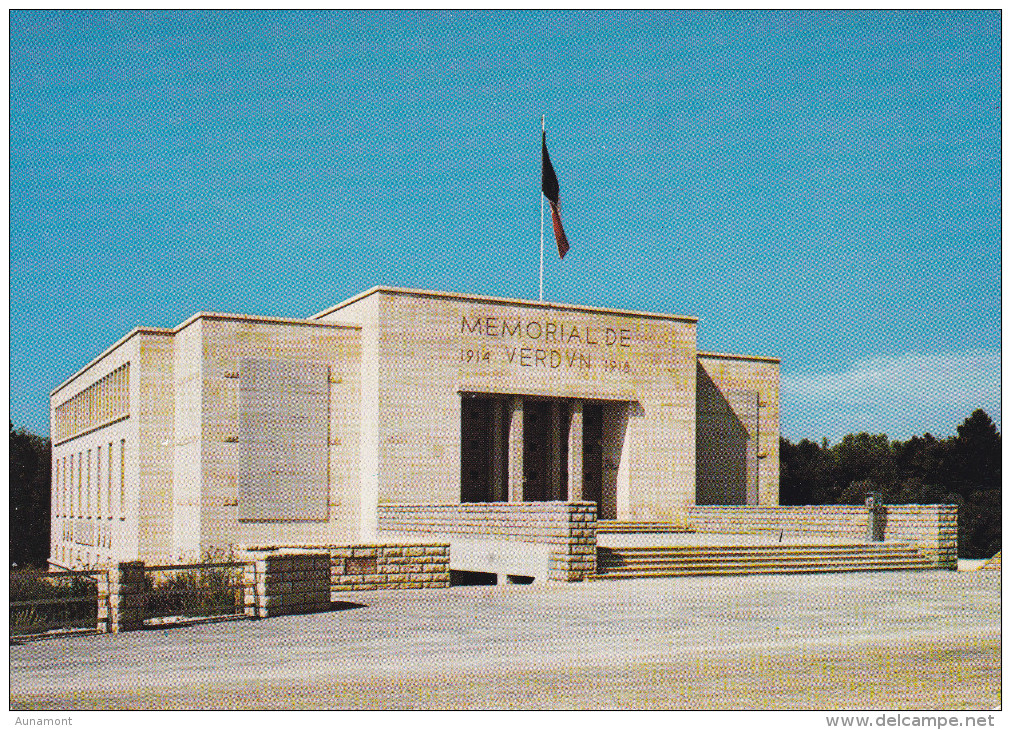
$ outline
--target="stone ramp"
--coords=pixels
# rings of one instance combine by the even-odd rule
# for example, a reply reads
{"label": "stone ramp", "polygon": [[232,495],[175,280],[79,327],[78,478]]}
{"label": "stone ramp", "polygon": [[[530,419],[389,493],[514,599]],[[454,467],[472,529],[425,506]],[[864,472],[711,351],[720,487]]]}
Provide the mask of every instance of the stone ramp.
{"label": "stone ramp", "polygon": [[748,574],[899,570],[922,570],[934,567],[919,551],[907,543],[889,542],[883,543],[841,544],[723,545],[651,547],[597,547],[597,572],[589,579],[598,580],[713,575],[743,575]]}

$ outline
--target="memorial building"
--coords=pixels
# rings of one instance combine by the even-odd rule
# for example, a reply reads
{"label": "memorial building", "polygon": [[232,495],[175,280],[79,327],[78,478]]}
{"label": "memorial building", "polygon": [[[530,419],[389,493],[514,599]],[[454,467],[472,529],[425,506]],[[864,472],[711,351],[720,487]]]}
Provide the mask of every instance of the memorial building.
{"label": "memorial building", "polygon": [[383,542],[383,511],[409,505],[485,505],[503,514],[538,503],[595,503],[597,520],[678,520],[696,505],[778,505],[779,360],[769,357],[698,352],[694,317],[383,287],[377,287],[306,319],[198,313],[174,329],[137,327],[51,393],[53,474],[51,562],[73,568],[137,559],[153,563],[190,561],[240,545],[333,545]]}

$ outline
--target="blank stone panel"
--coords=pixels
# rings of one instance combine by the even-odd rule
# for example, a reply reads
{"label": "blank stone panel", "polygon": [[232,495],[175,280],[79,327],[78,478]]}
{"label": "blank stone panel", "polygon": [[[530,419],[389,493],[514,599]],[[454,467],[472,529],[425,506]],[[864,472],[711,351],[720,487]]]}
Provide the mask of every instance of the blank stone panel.
{"label": "blank stone panel", "polygon": [[240,366],[240,439],[238,502],[240,521],[302,521],[327,519],[328,481],[329,367],[313,363],[242,359]]}

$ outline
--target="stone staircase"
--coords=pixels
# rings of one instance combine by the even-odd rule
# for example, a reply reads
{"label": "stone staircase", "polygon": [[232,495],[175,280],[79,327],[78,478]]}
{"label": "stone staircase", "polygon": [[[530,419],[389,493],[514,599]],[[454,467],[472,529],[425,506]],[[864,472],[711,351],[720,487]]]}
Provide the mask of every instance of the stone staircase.
{"label": "stone staircase", "polygon": [[650,522],[617,520],[597,520],[597,534],[623,534],[656,533],[664,534],[677,533],[690,533],[695,532],[694,528],[681,523],[654,521]]}
{"label": "stone staircase", "polygon": [[733,575],[779,573],[796,573],[930,569],[934,566],[915,548],[906,543],[884,542],[880,543],[741,545],[660,547],[597,547],[597,573],[590,579],[597,580],[714,575]]}

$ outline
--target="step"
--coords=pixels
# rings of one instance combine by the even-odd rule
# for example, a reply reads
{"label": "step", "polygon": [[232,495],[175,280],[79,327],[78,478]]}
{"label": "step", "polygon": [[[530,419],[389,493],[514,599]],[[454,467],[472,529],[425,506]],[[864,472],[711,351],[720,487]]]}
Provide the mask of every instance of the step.
{"label": "step", "polygon": [[802,557],[810,555],[843,557],[872,555],[879,556],[899,555],[909,553],[919,554],[915,548],[898,548],[887,550],[862,550],[840,551],[817,550],[751,551],[746,550],[732,551],[693,551],[675,552],[659,551],[619,552],[598,548],[598,559],[628,559],[651,558],[690,559],[711,559],[730,558],[742,556],[767,557],[790,556]]}
{"label": "step", "polygon": [[603,520],[598,520],[597,525],[609,529],[664,529],[687,530],[695,529],[683,523],[667,522],[619,522]]}
{"label": "step", "polygon": [[761,567],[716,569],[712,568],[659,571],[618,572],[598,573],[587,577],[591,580],[603,580],[649,578],[664,578],[677,577],[735,575],[816,573],[903,570],[921,570],[930,569],[931,565],[918,561],[911,561],[907,563],[897,562],[882,564],[854,564],[838,565],[810,564],[806,566],[767,566]]}
{"label": "step", "polygon": [[790,543],[756,544],[668,545],[648,546],[602,546],[601,549],[617,551],[690,551],[708,550],[717,551],[740,550],[768,551],[798,549],[843,550],[885,550],[900,547],[911,547],[909,542],[882,542],[868,543],[854,542],[852,543]]}
{"label": "step", "polygon": [[677,556],[746,554],[757,555],[822,554],[846,555],[851,554],[890,554],[896,552],[915,550],[912,546],[905,544],[876,548],[857,546],[834,549],[821,546],[785,546],[772,549],[763,549],[751,546],[735,547],[700,547],[682,548],[664,547],[642,548],[621,548],[598,546],[597,552],[604,555],[664,555]]}
{"label": "step", "polygon": [[691,570],[695,571],[733,569],[761,569],[767,567],[779,567],[784,568],[810,566],[843,567],[855,565],[903,565],[912,564],[930,566],[929,562],[920,557],[913,556],[900,559],[880,560],[832,561],[813,560],[788,562],[780,561],[771,561],[758,563],[750,561],[727,561],[711,564],[686,563],[680,564],[663,563],[653,564],[597,565],[597,573],[669,571]]}
{"label": "step", "polygon": [[817,562],[836,565],[857,562],[880,562],[884,563],[902,560],[928,562],[917,552],[891,556],[871,556],[840,558],[809,556],[802,558],[786,559],[779,557],[769,557],[759,558],[739,557],[734,559],[678,560],[645,559],[639,560],[597,560],[597,571],[605,568],[648,567],[712,566],[717,567],[727,564],[744,564],[755,565],[778,564],[799,564]]}
{"label": "step", "polygon": [[852,562],[871,561],[875,562],[901,560],[915,560],[926,561],[922,555],[914,551],[891,555],[831,556],[824,555],[788,556],[740,556],[698,559],[694,558],[661,558],[645,557],[633,559],[597,559],[597,566],[623,567],[630,565],[668,565],[672,566],[687,565],[718,565],[732,563],[743,563],[759,565],[774,563],[791,564],[817,562],[830,562],[834,564]]}

